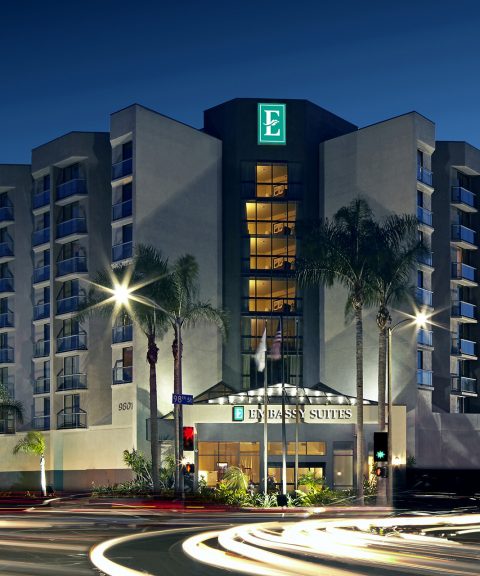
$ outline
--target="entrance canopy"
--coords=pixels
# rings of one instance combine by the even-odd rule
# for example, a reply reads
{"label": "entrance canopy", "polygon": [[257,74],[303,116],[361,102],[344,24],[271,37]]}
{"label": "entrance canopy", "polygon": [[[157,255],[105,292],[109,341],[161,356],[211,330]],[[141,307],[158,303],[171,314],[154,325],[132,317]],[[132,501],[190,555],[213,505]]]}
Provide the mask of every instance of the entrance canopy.
{"label": "entrance canopy", "polygon": [[[284,387],[286,404],[296,404],[298,394],[298,404],[304,404],[327,405],[339,405],[352,406],[356,405],[356,398],[341,393],[320,382],[311,388],[303,387],[298,387],[298,393],[295,385],[285,383]],[[265,390],[264,387],[237,392],[224,383],[221,382],[194,398],[194,404],[238,404],[242,405],[263,403]],[[277,384],[269,385],[267,391],[269,404],[282,404],[282,383]],[[368,400],[364,400],[364,405],[373,405],[378,403]]]}

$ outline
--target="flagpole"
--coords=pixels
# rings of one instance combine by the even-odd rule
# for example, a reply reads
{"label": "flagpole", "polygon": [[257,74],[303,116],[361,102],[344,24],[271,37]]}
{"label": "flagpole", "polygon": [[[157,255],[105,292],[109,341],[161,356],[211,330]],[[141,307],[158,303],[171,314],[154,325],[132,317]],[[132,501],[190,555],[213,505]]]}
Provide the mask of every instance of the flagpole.
{"label": "flagpole", "polygon": [[281,366],[282,388],[282,450],[282,494],[286,495],[287,491],[286,488],[287,484],[286,480],[286,473],[287,469],[286,464],[286,453],[287,451],[286,434],[285,401],[285,379],[284,366],[283,323],[283,312],[280,318],[281,342]]}
{"label": "flagpole", "polygon": [[[267,494],[268,488],[268,382],[267,351],[268,347],[265,345],[265,352],[264,387],[264,415],[263,422],[264,420],[263,433],[263,440],[264,448],[263,452],[264,466],[264,493]],[[267,331],[267,320],[265,320],[265,335]]]}
{"label": "flagpole", "polygon": [[295,454],[294,483],[295,491],[298,490],[298,480],[299,458],[299,384],[300,372],[299,368],[298,345],[298,319],[296,319],[295,325],[296,367],[296,408],[295,431]]}

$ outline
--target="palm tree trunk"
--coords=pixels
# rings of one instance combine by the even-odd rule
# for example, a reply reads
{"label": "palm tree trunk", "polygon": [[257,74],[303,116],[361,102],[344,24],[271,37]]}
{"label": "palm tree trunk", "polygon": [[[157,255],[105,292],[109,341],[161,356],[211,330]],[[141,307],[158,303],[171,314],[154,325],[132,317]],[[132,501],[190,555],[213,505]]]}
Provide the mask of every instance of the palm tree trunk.
{"label": "palm tree trunk", "polygon": [[46,496],[47,495],[46,488],[46,482],[45,463],[45,459],[43,453],[40,458],[40,464],[41,484],[41,488],[42,496]]}
{"label": "palm tree trunk", "polygon": [[[180,404],[174,404],[175,437],[175,493],[179,496],[183,497],[183,476],[181,467],[181,463],[183,459],[183,406]],[[174,393],[178,395],[182,394],[183,385],[182,378],[182,357],[183,347],[181,329],[181,323],[176,319],[174,330],[175,336],[172,346],[172,351],[174,359]]]}
{"label": "palm tree trunk", "polygon": [[356,441],[356,485],[358,501],[360,505],[364,505],[364,439],[363,404],[363,333],[362,310],[362,306],[360,305],[355,307],[356,341],[356,384],[357,406]]}
{"label": "palm tree trunk", "polygon": [[149,364],[149,380],[150,402],[150,438],[151,450],[152,472],[153,493],[156,494],[160,491],[159,476],[158,441],[158,417],[157,394],[156,371],[156,365],[158,357],[158,348],[156,344],[154,334],[147,335],[148,343],[147,360]]}
{"label": "palm tree trunk", "polygon": [[378,362],[378,423],[380,432],[385,430],[385,419],[386,421],[385,412],[386,390],[386,329],[382,327],[379,331],[379,344],[378,351],[379,349]]}

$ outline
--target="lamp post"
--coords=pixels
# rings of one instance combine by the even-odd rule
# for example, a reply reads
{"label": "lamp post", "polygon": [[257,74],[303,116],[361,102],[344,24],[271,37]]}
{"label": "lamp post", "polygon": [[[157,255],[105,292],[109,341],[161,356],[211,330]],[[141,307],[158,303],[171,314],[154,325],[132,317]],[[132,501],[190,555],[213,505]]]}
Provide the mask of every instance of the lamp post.
{"label": "lamp post", "polygon": [[[410,317],[402,320],[393,325],[388,327],[388,343],[387,348],[388,352],[387,371],[387,384],[388,406],[388,472],[387,495],[387,501],[389,505],[393,504],[393,456],[392,452],[393,438],[393,409],[392,386],[392,335],[395,330],[407,322],[412,324],[412,318]],[[429,317],[424,313],[418,312],[413,320],[413,324],[418,328],[424,328]]]}

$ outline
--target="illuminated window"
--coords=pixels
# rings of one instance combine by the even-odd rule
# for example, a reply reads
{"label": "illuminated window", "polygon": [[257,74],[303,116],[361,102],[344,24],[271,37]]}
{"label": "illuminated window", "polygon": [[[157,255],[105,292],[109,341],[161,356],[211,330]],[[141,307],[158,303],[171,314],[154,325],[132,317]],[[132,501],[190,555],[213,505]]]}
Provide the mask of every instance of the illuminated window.
{"label": "illuminated window", "polygon": [[288,179],[287,164],[260,164],[256,166],[256,196],[259,197],[280,198],[286,195],[288,188]]}

